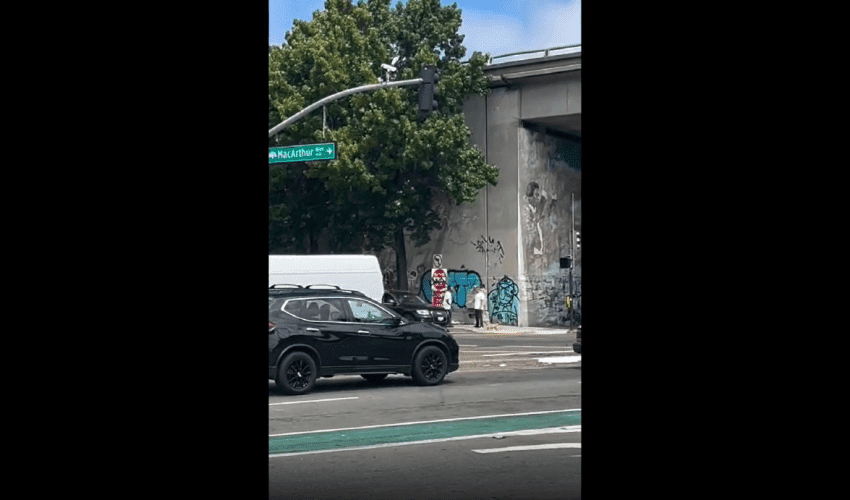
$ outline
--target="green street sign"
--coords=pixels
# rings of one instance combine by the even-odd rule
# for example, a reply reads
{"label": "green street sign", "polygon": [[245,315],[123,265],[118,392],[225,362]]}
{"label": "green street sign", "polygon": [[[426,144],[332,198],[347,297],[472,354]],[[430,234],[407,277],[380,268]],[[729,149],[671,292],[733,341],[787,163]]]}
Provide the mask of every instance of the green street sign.
{"label": "green street sign", "polygon": [[335,143],[325,143],[323,144],[316,144],[292,146],[280,147],[273,147],[269,148],[269,164],[278,163],[303,161],[332,160],[336,159],[336,150]]}

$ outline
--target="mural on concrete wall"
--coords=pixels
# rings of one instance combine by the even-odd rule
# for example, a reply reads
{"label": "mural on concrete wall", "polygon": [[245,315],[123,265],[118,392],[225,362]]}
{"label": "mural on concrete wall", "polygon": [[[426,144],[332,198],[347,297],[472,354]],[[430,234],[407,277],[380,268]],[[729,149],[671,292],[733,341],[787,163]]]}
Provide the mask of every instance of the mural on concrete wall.
{"label": "mural on concrete wall", "polygon": [[[525,229],[526,257],[533,260],[551,257],[554,251],[557,253],[549,233],[553,230],[557,230],[558,224],[557,217],[553,217],[553,208],[557,201],[557,194],[549,194],[542,190],[538,182],[532,181],[526,186],[524,211]],[[544,240],[544,227],[547,233]]]}
{"label": "mural on concrete wall", "polygon": [[[467,299],[471,303],[471,291],[482,284],[480,276],[476,271],[462,269],[460,270],[448,270],[446,274],[446,287],[451,291],[453,298],[453,308],[467,308]],[[432,272],[430,271],[422,275],[421,293],[425,300],[432,303],[434,295],[432,291]]]}
{"label": "mural on concrete wall", "polygon": [[575,219],[575,229],[580,231],[581,217],[581,140],[571,140],[524,128],[520,136],[520,183],[521,233],[520,242],[523,253],[522,274],[519,281],[523,321],[530,325],[564,324],[566,310],[565,299],[569,291],[568,272],[560,268],[560,258],[573,254],[575,264],[574,275],[580,275],[581,255],[571,247],[570,233]]}
{"label": "mural on concrete wall", "polygon": [[488,309],[491,323],[498,323],[510,325],[518,325],[519,303],[519,288],[515,282],[505,275],[496,284],[488,295]]}

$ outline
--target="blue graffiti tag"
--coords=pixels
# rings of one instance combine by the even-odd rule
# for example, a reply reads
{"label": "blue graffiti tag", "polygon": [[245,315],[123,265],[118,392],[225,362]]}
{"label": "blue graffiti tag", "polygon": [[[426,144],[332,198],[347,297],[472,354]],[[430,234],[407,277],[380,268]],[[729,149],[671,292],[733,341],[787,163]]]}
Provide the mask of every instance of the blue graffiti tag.
{"label": "blue graffiti tag", "polygon": [[[472,289],[482,285],[481,278],[477,272],[469,270],[447,270],[448,277],[447,284],[453,295],[453,307],[462,308],[466,308],[468,295]],[[432,299],[431,280],[431,271],[422,274],[421,291],[426,301],[430,303]]]}
{"label": "blue graffiti tag", "polygon": [[488,294],[488,306],[490,314],[490,321],[503,324],[514,325],[518,325],[518,310],[519,306],[518,291],[518,285],[505,275],[496,285],[493,291]]}

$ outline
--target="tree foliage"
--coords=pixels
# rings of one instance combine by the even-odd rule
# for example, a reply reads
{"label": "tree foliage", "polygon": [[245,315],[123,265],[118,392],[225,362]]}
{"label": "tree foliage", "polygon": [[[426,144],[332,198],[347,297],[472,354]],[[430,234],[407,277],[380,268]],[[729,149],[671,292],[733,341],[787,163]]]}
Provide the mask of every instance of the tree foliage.
{"label": "tree foliage", "polygon": [[318,109],[270,139],[269,146],[325,142],[337,143],[337,160],[278,164],[270,165],[269,223],[270,253],[315,253],[321,244],[330,251],[359,253],[362,249],[375,250],[391,247],[404,256],[403,233],[410,234],[416,244],[426,243],[432,230],[441,226],[432,205],[432,195],[440,189],[455,203],[473,202],[484,185],[497,183],[498,169],[486,163],[482,152],[471,144],[461,110],[463,102],[472,94],[485,94],[489,86],[483,72],[486,56],[476,53],[466,62],[460,63],[466,52],[460,33],[461,12],[455,4],[443,8],[437,0],[409,0],[390,9],[390,0],[325,0],[325,11],[315,11],[311,21],[295,21],[284,46],[269,48],[269,129],[317,100],[346,89],[377,82],[384,74],[380,64],[393,61],[398,70],[393,80],[417,79],[422,65],[436,65],[441,73],[438,89],[439,110],[423,122],[417,118],[418,88],[414,86],[390,88],[349,96],[327,105],[327,130],[323,130],[323,113]]}

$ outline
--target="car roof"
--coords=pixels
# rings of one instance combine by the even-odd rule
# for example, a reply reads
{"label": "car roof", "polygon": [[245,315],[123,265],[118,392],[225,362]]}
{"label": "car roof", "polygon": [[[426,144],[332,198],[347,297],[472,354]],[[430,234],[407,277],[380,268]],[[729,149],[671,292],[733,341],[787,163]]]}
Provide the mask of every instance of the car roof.
{"label": "car roof", "polygon": [[275,284],[269,287],[269,295],[276,297],[310,297],[319,295],[332,296],[355,296],[359,298],[369,298],[364,293],[354,290],[341,289],[335,285],[320,285],[320,284],[304,286],[291,284]]}

